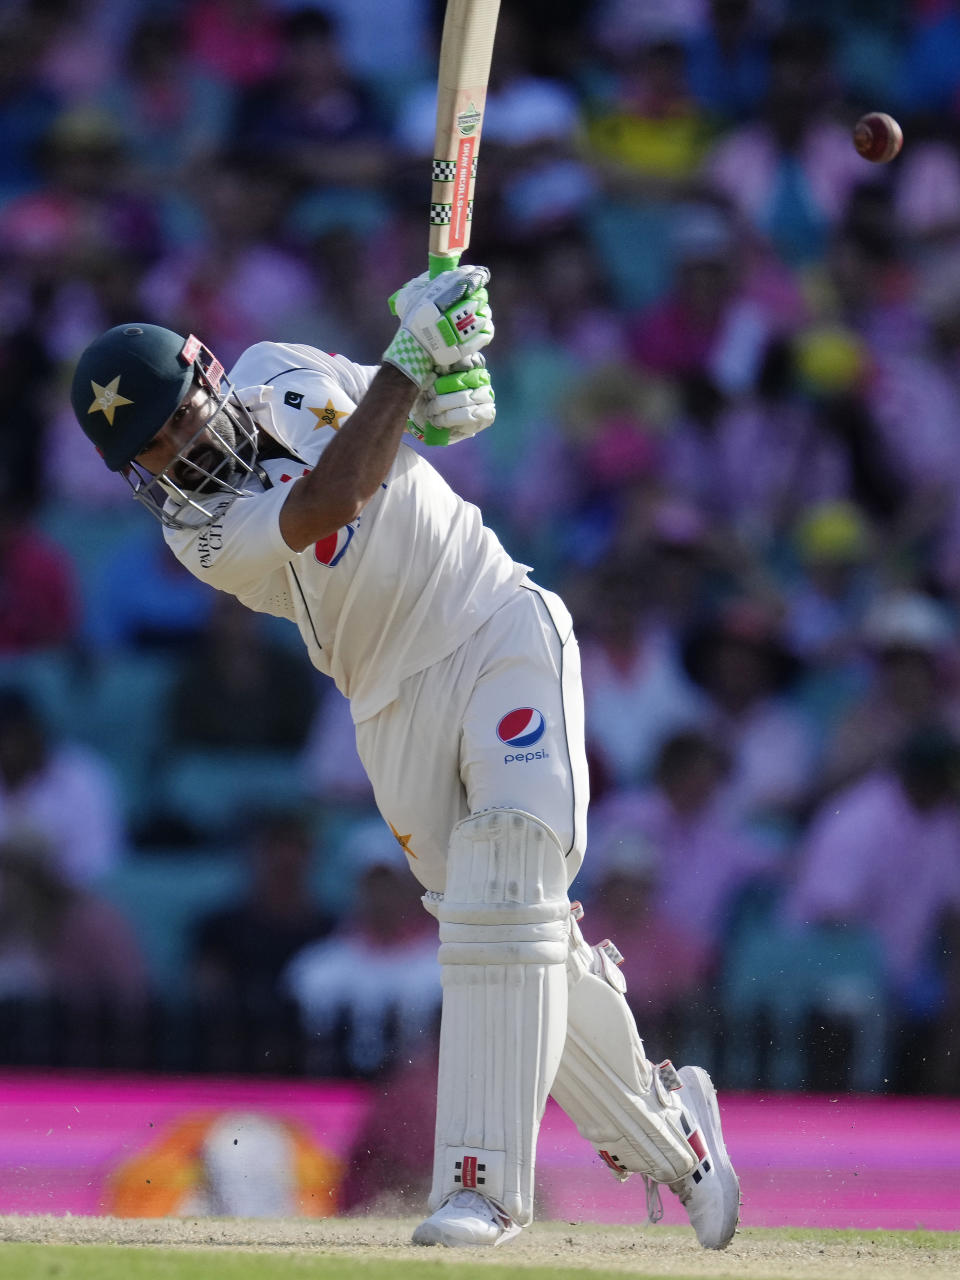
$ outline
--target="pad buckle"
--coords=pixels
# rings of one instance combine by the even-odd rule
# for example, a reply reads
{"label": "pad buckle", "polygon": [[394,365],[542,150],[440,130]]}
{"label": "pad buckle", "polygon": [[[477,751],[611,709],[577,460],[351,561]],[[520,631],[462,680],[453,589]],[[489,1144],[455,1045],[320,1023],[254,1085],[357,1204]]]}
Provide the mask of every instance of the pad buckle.
{"label": "pad buckle", "polygon": [[660,1079],[665,1089],[670,1092],[679,1090],[683,1087],[682,1082],[671,1060],[667,1059],[657,1065],[656,1069],[659,1074]]}
{"label": "pad buckle", "polygon": [[598,944],[598,949],[603,952],[611,963],[617,966],[622,965],[624,958],[622,954],[610,938],[605,938]]}

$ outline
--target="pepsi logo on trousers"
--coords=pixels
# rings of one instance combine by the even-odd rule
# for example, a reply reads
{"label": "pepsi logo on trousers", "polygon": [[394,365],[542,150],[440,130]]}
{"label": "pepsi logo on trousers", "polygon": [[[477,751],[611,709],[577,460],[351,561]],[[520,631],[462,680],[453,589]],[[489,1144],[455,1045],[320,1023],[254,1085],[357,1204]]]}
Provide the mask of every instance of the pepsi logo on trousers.
{"label": "pepsi logo on trousers", "polygon": [[535,750],[531,749],[543,738],[546,728],[545,718],[538,709],[530,707],[521,707],[513,710],[501,718],[497,726],[497,734],[500,741],[513,750],[504,755],[504,764],[526,764],[536,761],[549,759],[549,752],[542,748]]}
{"label": "pepsi logo on trousers", "polygon": [[543,736],[546,728],[543,714],[534,707],[521,707],[510,711],[499,720],[497,727],[497,734],[500,741],[506,745],[517,748],[525,748],[535,745]]}

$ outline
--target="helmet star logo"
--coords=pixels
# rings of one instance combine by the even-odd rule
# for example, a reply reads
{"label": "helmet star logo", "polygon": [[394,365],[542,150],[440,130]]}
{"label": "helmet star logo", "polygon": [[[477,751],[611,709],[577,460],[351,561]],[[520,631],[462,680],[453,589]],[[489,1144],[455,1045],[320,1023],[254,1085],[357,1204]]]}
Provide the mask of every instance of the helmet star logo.
{"label": "helmet star logo", "polygon": [[91,380],[91,385],[95,397],[87,413],[91,414],[98,411],[102,412],[110,426],[114,425],[114,415],[118,407],[131,404],[134,402],[119,394],[118,389],[121,374],[117,376],[104,387]]}
{"label": "helmet star logo", "polygon": [[339,429],[340,420],[348,416],[348,411],[341,411],[336,408],[332,401],[328,400],[323,408],[308,406],[308,411],[318,419],[315,430],[323,426],[331,426],[335,431]]}

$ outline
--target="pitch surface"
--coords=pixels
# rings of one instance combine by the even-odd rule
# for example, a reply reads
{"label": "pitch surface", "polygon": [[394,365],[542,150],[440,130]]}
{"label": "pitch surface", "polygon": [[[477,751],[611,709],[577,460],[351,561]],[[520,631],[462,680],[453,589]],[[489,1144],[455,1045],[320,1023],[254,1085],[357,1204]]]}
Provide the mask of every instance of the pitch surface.
{"label": "pitch surface", "polygon": [[171,1280],[231,1280],[315,1277],[330,1280],[360,1275],[368,1280],[429,1274],[438,1267],[447,1280],[473,1280],[492,1268],[501,1275],[533,1280],[541,1273],[567,1278],[582,1274],[594,1280],[630,1273],[646,1277],[737,1277],[743,1280],[909,1280],[946,1280],[960,1274],[960,1232],[849,1232],[743,1229],[724,1253],[702,1252],[688,1229],[669,1227],[613,1227],[587,1223],[538,1222],[503,1250],[418,1250],[409,1243],[414,1218],[346,1218],[317,1220],[123,1219],[83,1217],[0,1217],[0,1273],[22,1280],[55,1275],[61,1280],[155,1276]]}

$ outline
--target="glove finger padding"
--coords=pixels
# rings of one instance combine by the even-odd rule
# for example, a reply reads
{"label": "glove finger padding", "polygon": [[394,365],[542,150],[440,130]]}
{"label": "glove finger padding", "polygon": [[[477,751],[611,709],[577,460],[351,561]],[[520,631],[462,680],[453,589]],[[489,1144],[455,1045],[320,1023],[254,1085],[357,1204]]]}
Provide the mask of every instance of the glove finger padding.
{"label": "glove finger padding", "polygon": [[487,301],[486,288],[491,275],[487,268],[474,266],[461,266],[442,273],[432,279],[428,272],[424,272],[406,283],[387,300],[390,310],[402,323],[415,303],[421,300],[426,296],[436,304],[439,310],[445,310],[467,294],[483,291],[483,301]]}
{"label": "glove finger padding", "polygon": [[408,429],[414,436],[429,443],[437,442],[437,432],[449,433],[445,443],[451,443],[471,437],[492,424],[495,418],[494,394],[488,371],[482,365],[482,357],[474,356],[467,369],[459,369],[437,377],[432,386],[418,396],[411,411]]}
{"label": "glove finger padding", "polygon": [[459,267],[430,280],[426,273],[407,284],[390,299],[391,307],[402,321],[397,334],[383,355],[384,361],[392,363],[422,388],[427,387],[431,373],[449,369],[478,354],[493,338],[494,328],[486,287],[490,275],[486,268]]}

